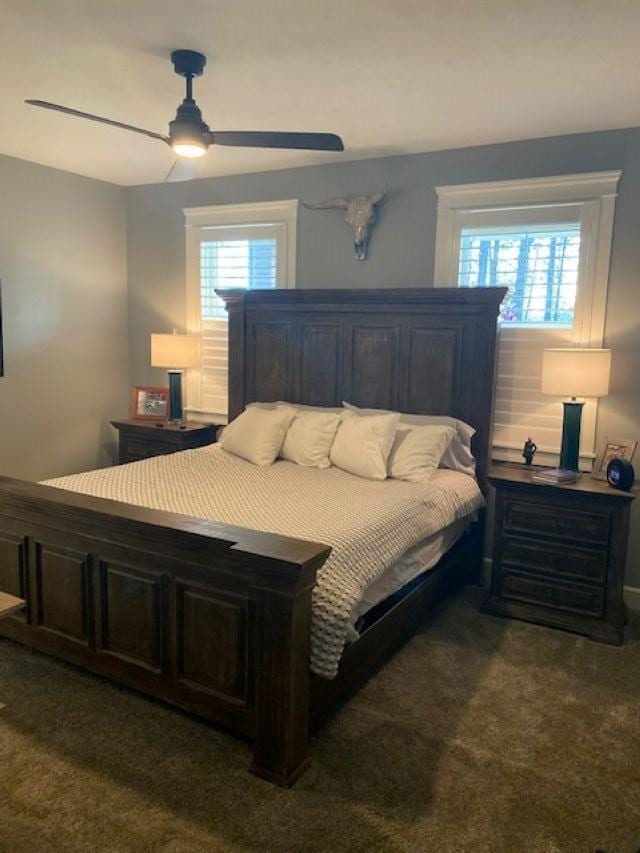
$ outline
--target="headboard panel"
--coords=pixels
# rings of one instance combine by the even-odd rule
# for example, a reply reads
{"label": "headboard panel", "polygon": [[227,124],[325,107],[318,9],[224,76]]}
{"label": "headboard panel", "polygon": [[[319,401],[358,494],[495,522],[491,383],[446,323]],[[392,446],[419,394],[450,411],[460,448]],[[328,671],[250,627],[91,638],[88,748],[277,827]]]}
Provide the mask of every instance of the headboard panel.
{"label": "headboard panel", "polygon": [[506,288],[459,289],[428,288],[420,289],[350,290],[220,290],[229,311],[229,417],[234,418],[249,402],[281,400],[315,405],[338,406],[345,400],[364,407],[392,409],[409,413],[451,415],[466,421],[478,431],[473,443],[480,481],[483,486],[488,461],[494,379],[497,313]]}

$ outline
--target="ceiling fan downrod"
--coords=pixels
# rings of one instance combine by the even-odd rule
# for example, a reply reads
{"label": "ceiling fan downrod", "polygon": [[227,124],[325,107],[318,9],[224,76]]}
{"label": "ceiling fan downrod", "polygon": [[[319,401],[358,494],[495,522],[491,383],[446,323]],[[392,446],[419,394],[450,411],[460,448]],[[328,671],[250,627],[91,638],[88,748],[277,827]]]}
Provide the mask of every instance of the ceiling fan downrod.
{"label": "ceiling fan downrod", "polygon": [[208,149],[210,142],[209,134],[210,130],[208,125],[203,121],[201,112],[194,99],[192,88],[193,78],[202,75],[206,62],[206,57],[200,53],[188,50],[177,50],[172,52],[171,58],[176,74],[185,77],[186,83],[186,94],[185,98],[178,108],[174,120],[170,122],[169,129],[170,144],[175,152],[180,156],[193,158],[202,156]]}

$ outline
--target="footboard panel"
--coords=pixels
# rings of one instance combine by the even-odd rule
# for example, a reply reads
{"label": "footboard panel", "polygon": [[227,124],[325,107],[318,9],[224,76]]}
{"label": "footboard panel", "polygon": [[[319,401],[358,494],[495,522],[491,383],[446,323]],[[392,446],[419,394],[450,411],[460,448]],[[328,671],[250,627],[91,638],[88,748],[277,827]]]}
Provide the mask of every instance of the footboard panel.
{"label": "footboard panel", "polygon": [[254,770],[273,781],[290,785],[305,764],[308,733],[309,647],[312,590],[316,571],[330,553],[326,546],[254,532],[12,480],[0,479],[0,590],[27,599],[26,611],[0,622],[0,634],[93,671],[254,738]]}

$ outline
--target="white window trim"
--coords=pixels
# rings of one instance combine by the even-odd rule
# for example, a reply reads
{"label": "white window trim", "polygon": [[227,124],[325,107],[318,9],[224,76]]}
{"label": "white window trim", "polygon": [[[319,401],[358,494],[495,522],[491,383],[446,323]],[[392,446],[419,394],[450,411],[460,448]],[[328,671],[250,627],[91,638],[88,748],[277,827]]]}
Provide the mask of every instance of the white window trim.
{"label": "white window trim", "polygon": [[[616,170],[538,178],[442,186],[435,187],[438,200],[435,250],[434,281],[437,287],[457,286],[460,226],[464,214],[475,211],[551,205],[576,205],[579,209],[582,229],[595,238],[588,240],[588,252],[580,279],[587,293],[583,293],[581,311],[574,324],[572,342],[577,345],[599,347],[603,346],[606,316],[607,295],[616,197],[621,172]],[[546,448],[537,456],[537,461],[547,464],[556,464],[557,450]],[[520,447],[511,446],[499,448],[505,457],[519,460]],[[588,467],[595,453],[589,452],[582,455],[581,460],[584,467]],[[597,400],[593,406],[594,416],[592,430],[595,438]]]}
{"label": "white window trim", "polygon": [[[284,224],[286,229],[286,243],[285,266],[282,278],[277,285],[282,288],[295,288],[296,281],[298,198],[273,201],[218,205],[184,208],[186,240],[186,328],[189,333],[201,335],[200,242],[202,231],[211,228],[229,227],[251,224]],[[187,413],[199,420],[218,423],[223,419],[210,413],[200,411],[198,407],[190,404],[194,401],[199,401],[201,397],[200,385],[201,375],[199,369],[187,373]]]}

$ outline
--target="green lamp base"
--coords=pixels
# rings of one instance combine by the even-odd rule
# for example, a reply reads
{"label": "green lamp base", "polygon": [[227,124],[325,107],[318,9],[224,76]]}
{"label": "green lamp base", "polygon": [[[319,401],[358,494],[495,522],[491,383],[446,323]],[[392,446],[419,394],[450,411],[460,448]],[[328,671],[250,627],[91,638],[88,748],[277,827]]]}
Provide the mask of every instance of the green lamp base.
{"label": "green lamp base", "polygon": [[580,435],[582,410],[585,403],[573,400],[563,402],[564,411],[563,422],[562,441],[560,459],[560,468],[566,470],[579,472],[579,455]]}
{"label": "green lamp base", "polygon": [[183,421],[182,390],[182,371],[169,370],[168,372],[169,382],[169,420],[174,423],[180,423]]}

